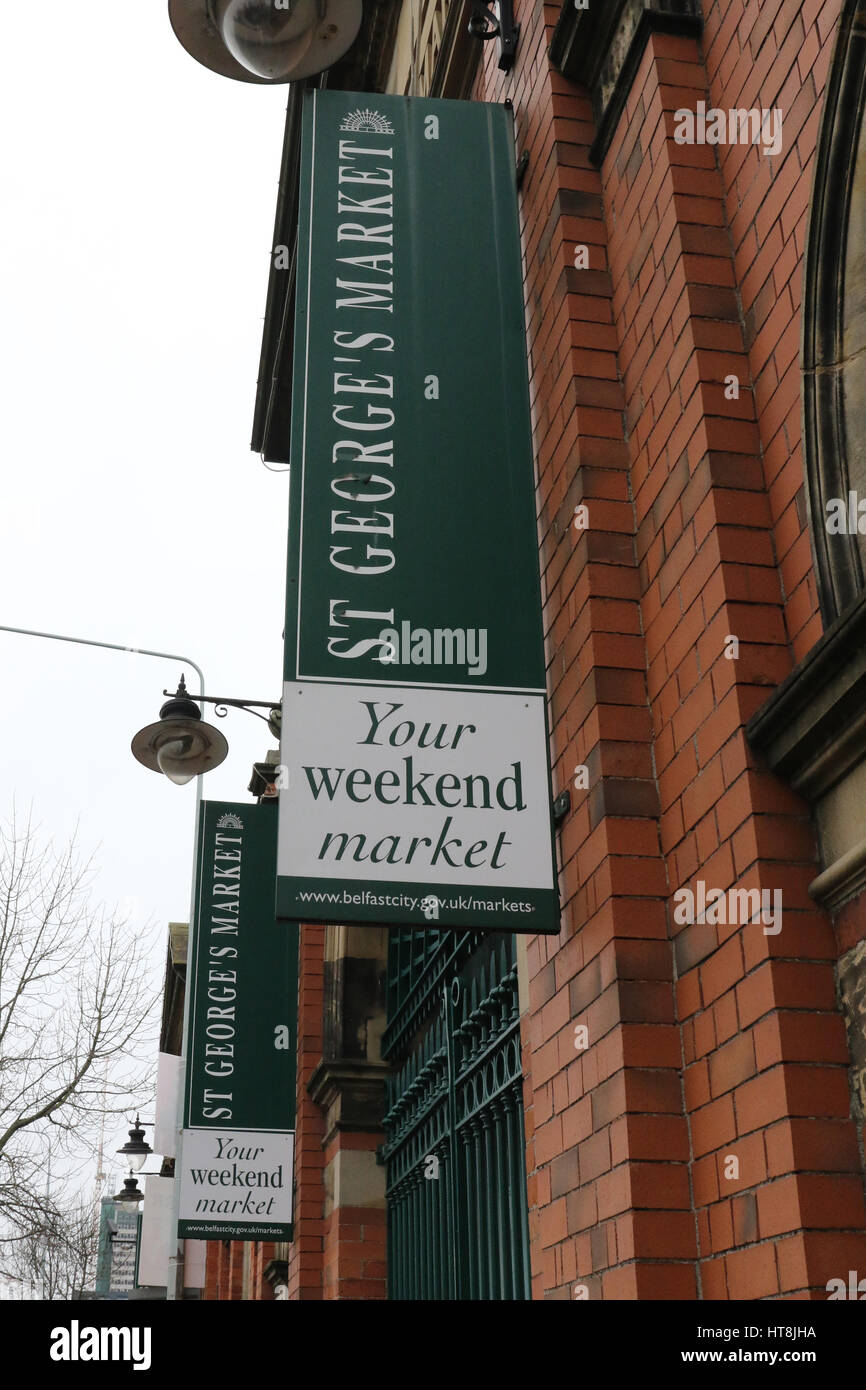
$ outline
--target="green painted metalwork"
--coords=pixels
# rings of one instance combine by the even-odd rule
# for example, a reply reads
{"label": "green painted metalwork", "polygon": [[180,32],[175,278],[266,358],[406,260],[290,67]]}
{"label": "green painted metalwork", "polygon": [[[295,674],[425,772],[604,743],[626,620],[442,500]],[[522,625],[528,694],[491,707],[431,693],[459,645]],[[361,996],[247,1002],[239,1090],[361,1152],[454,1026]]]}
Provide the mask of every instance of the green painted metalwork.
{"label": "green painted metalwork", "polygon": [[513,935],[400,928],[390,931],[388,1024],[382,1048],[395,1069],[389,1081],[382,1158],[387,1168],[389,1298],[405,1300],[526,1300],[530,1295],[520,1039],[515,939]]}

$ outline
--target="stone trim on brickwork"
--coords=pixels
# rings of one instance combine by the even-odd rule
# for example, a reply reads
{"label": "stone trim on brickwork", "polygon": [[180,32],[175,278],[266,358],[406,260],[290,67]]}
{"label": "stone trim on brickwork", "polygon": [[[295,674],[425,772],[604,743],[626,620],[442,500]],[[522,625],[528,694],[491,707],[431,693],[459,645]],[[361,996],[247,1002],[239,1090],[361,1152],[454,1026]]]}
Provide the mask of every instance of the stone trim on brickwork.
{"label": "stone trim on brickwork", "polygon": [[385,1096],[385,1078],[389,1072],[387,1064],[379,1062],[353,1061],[342,1059],[338,1061],[324,1061],[316,1068],[307,1085],[310,1096],[325,1114],[325,1147],[338,1131],[365,1132],[377,1132],[381,1130]]}
{"label": "stone trim on brickwork", "polygon": [[866,888],[866,816],[852,813],[852,808],[866,803],[866,594],[840,616],[814,648],[751,719],[746,729],[750,743],[764,753],[770,766],[814,807],[821,835],[823,870],[811,883],[810,893],[834,912]]}
{"label": "stone trim on brickwork", "polygon": [[850,488],[866,499],[866,469],[862,455],[863,416],[866,409],[866,330],[866,271],[862,242],[866,218],[866,198],[863,193],[863,114],[866,103],[866,14],[858,0],[847,0],[841,22],[825,101],[816,159],[804,274],[802,354],[805,464],[819,596],[824,623],[829,625],[863,591],[866,542],[857,531],[830,535],[826,529],[828,499],[847,499]]}
{"label": "stone trim on brickwork", "polygon": [[702,28],[699,0],[616,0],[603,6],[594,4],[584,9],[577,9],[573,0],[564,0],[561,16],[555,28],[549,51],[550,61],[564,76],[591,90],[597,135],[590,149],[590,160],[599,165],[606,154],[633,83],[650,34],[654,32],[698,36]]}
{"label": "stone trim on brickwork", "polygon": [[840,959],[837,970],[837,983],[842,1013],[844,1017],[851,1060],[852,1113],[861,1125],[866,1121],[866,940],[857,944]]}

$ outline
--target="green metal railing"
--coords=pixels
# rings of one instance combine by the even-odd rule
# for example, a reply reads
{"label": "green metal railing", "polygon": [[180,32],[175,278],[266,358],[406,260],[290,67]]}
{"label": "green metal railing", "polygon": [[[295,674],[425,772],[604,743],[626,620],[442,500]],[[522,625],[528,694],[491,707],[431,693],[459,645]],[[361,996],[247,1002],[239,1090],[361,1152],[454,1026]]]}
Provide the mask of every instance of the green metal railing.
{"label": "green metal railing", "polygon": [[387,1169],[389,1298],[395,1299],[528,1299],[530,1295],[517,970],[513,935],[398,929],[391,932],[389,952],[389,1020],[382,1049],[396,1068],[388,1083],[385,1144],[380,1152]]}

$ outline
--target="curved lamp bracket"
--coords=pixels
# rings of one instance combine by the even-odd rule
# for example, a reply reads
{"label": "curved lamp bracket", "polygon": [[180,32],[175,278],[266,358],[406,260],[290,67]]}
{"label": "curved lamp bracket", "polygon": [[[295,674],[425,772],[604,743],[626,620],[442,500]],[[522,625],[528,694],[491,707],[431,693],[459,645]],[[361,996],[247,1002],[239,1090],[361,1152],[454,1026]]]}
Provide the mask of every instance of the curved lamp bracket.
{"label": "curved lamp bracket", "polygon": [[468,30],[471,36],[485,42],[495,38],[499,39],[499,58],[498,65],[501,70],[507,71],[513,66],[520,29],[514,20],[513,0],[497,0],[498,14],[486,6],[483,0],[468,0],[471,13],[468,25]]}
{"label": "curved lamp bracket", "polygon": [[[274,716],[278,715],[281,707],[279,702],[266,701],[244,700],[225,697],[211,697],[201,694],[197,694],[187,697],[193,700],[212,704],[214,708],[214,714],[218,717],[223,718],[227,716],[229,707],[245,710],[271,725]],[[269,710],[269,715],[259,714],[255,707]],[[164,690],[163,695],[173,695],[170,691]]]}

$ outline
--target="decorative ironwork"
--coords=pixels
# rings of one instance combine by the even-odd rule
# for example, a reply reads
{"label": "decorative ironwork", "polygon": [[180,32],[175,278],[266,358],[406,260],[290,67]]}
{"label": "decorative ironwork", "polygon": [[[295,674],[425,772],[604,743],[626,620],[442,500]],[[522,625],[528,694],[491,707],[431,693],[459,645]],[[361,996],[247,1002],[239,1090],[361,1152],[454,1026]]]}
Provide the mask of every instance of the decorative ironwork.
{"label": "decorative ironwork", "polygon": [[383,1048],[397,1067],[388,1084],[384,1124],[387,1140],[380,1154],[387,1167],[389,1297],[401,1299],[528,1299],[530,1292],[517,970],[514,935],[396,929],[391,932],[389,960],[389,1021]]}
{"label": "decorative ironwork", "polygon": [[[226,718],[229,707],[241,709],[254,715],[270,725],[272,721],[279,722],[275,717],[280,711],[281,707],[280,702],[245,700],[223,697],[212,697],[201,694],[189,695],[192,701],[209,703],[214,706],[215,717]],[[269,715],[260,715],[255,707],[268,709]],[[164,689],[163,694],[171,696],[175,693]]]}

